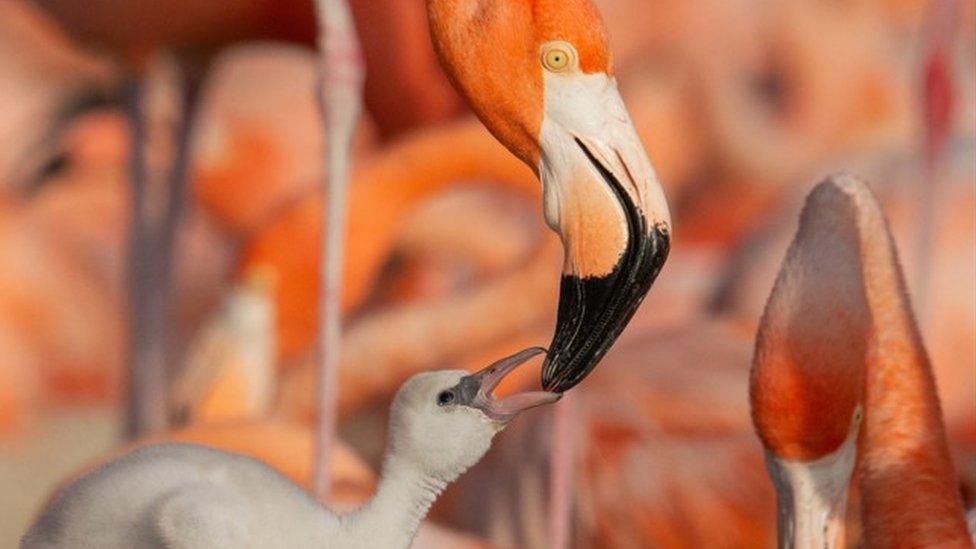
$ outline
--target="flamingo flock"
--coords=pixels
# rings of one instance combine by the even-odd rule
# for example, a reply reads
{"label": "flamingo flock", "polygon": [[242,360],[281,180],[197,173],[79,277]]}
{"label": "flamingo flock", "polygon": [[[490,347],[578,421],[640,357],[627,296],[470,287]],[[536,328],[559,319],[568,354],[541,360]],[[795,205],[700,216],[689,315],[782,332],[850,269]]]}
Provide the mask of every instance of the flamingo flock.
{"label": "flamingo flock", "polygon": [[[519,415],[465,473],[415,510],[411,498],[395,499],[382,515],[408,510],[412,524],[388,530],[392,544],[422,547],[698,547],[973,546],[965,514],[976,506],[976,245],[972,115],[974,111],[974,3],[934,0],[759,3],[736,1],[535,0],[350,2],[365,61],[365,114],[352,135],[340,306],[343,315],[336,424],[326,510],[304,495],[314,487],[322,230],[329,220],[321,195],[323,133],[314,91],[319,68],[313,2],[239,2],[239,9],[98,2],[84,9],[70,2],[9,0],[0,6],[0,95],[17,107],[0,116],[0,238],[0,413],[0,471],[55,422],[80,410],[97,410],[108,426],[121,417],[132,338],[132,240],[133,90],[138,90],[148,219],[155,224],[176,206],[172,241],[150,251],[171,256],[163,303],[150,314],[169,320],[163,347],[165,427],[115,446],[94,448],[70,466],[38,474],[36,493],[8,503],[12,524],[0,520],[0,544],[42,543],[54,521],[87,526],[99,516],[68,510],[95,477],[127,483],[134,468],[178,462],[193,476],[215,459],[290,495],[245,498],[269,508],[295,537],[322,531],[391,487],[390,457],[404,434],[404,395],[421,371],[444,368],[473,371],[519,350],[549,344],[541,369],[513,368],[497,388],[499,402],[541,389],[563,393],[561,403]],[[187,503],[217,519],[240,507],[238,478]],[[933,33],[948,12],[956,14],[953,33]],[[460,426],[459,436],[480,437],[477,427]],[[154,502],[153,485],[132,492]],[[233,528],[203,537],[232,540]],[[371,546],[351,534],[346,546]],[[178,202],[165,195],[182,184]]]}

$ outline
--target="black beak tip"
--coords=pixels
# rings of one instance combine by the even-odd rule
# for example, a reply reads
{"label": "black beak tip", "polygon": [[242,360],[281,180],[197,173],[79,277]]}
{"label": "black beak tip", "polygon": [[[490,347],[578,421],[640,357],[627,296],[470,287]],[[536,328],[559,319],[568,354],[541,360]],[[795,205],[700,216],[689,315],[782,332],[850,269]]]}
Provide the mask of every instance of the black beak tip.
{"label": "black beak tip", "polygon": [[667,226],[658,223],[632,246],[608,276],[584,278],[568,275],[562,278],[555,334],[542,368],[542,385],[545,390],[557,393],[563,393],[574,387],[590,374],[626,327],[663,267],[670,250],[670,235]]}

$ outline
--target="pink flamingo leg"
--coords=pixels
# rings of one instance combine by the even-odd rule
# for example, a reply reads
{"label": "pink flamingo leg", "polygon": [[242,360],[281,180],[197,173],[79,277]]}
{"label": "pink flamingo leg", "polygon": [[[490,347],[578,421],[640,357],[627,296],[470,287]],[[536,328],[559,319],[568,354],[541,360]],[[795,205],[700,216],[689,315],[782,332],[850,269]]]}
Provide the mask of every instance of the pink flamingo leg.
{"label": "pink flamingo leg", "polygon": [[129,345],[127,391],[127,408],[125,432],[130,438],[138,438],[165,429],[168,423],[168,376],[176,359],[173,342],[173,281],[175,253],[184,207],[191,148],[191,132],[203,73],[184,70],[180,101],[178,126],[173,137],[175,151],[166,182],[166,195],[161,212],[154,211],[146,151],[149,145],[147,119],[143,104],[147,77],[143,74],[132,74],[126,103],[132,136],[129,163],[130,172],[131,212],[127,262]]}
{"label": "pink flamingo leg", "polygon": [[148,175],[145,154],[148,139],[146,121],[142,105],[144,81],[140,76],[134,76],[129,84],[126,102],[127,115],[130,123],[131,139],[129,158],[131,215],[129,222],[127,270],[128,300],[127,308],[129,335],[127,363],[125,434],[132,439],[166,427],[166,402],[161,388],[166,384],[164,341],[160,336],[166,329],[161,319],[155,260],[153,224],[149,210]]}
{"label": "pink flamingo leg", "polygon": [[318,357],[319,373],[317,387],[318,431],[316,448],[314,489],[317,497],[323,501],[328,498],[330,489],[329,469],[336,428],[337,374],[340,360],[342,271],[344,254],[346,199],[351,141],[362,109],[363,63],[354,25],[346,0],[316,0],[316,10],[319,23],[319,47],[321,59],[318,93],[325,129],[326,174],[323,195],[325,215],[319,300],[319,326]]}

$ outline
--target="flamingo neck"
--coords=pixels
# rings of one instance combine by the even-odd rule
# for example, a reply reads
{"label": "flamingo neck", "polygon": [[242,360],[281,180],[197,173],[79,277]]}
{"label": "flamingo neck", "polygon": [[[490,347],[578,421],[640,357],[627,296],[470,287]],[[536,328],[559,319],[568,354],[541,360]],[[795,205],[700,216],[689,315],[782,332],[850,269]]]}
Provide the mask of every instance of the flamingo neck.
{"label": "flamingo neck", "polygon": [[384,463],[381,480],[374,496],[367,504],[347,518],[347,525],[354,538],[363,540],[363,547],[409,548],[421,524],[431,506],[447,485],[448,481],[422,472],[415,466],[397,458],[395,454],[389,454]]}
{"label": "flamingo neck", "polygon": [[[535,175],[498,143],[476,119],[471,118],[405,138],[357,174],[350,188],[348,242],[369,242],[370,245],[348,246],[345,280],[374,280],[395,241],[406,214],[423,199],[460,182],[476,182],[510,190],[537,200],[541,193],[541,187]],[[355,290],[347,290],[344,300],[345,307],[361,302],[369,285],[363,284]]]}
{"label": "flamingo neck", "polygon": [[[357,182],[371,192],[396,198],[405,206],[441,190],[450,185],[465,181],[489,182],[493,185],[533,197],[539,196],[541,192],[537,176],[492,137],[482,124],[472,117],[401,140],[394,150],[374,163],[357,178]],[[405,171],[404,166],[412,167]]]}
{"label": "flamingo neck", "polygon": [[900,269],[890,267],[899,263],[890,236],[886,242],[864,247],[865,279],[875,327],[868,365],[865,396],[866,412],[862,436],[860,467],[865,539],[868,546],[914,546],[971,547],[956,477],[950,458],[933,374],[913,316]]}

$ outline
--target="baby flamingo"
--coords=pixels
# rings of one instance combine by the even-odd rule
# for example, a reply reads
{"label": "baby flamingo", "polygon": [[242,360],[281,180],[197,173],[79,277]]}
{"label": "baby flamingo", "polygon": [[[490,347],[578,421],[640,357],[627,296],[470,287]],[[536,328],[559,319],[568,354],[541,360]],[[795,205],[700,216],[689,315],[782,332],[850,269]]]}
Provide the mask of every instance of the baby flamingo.
{"label": "baby flamingo", "polygon": [[972,547],[949,454],[931,368],[914,319],[893,241],[878,203],[863,182],[843,174],[819,185],[808,198],[796,235],[770,297],[758,335],[751,380],[751,399],[754,424],[765,448],[767,465],[778,494],[780,547],[834,547],[837,543],[844,514],[847,488],[856,463],[859,471],[865,543],[871,547]]}
{"label": "baby flamingo", "polygon": [[242,456],[193,445],[169,444],[144,447],[98,469],[67,486],[55,498],[22,540],[23,548],[71,547],[75,548],[218,547],[409,547],[427,510],[445,487],[478,461],[490,447],[493,436],[521,411],[556,401],[560,395],[547,392],[520,393],[497,399],[491,393],[507,374],[542,350],[531,348],[470,375],[462,371],[431,372],[415,376],[398,391],[391,408],[390,427],[383,477],[373,498],[360,509],[343,517],[332,514],[296,485],[263,464]]}

